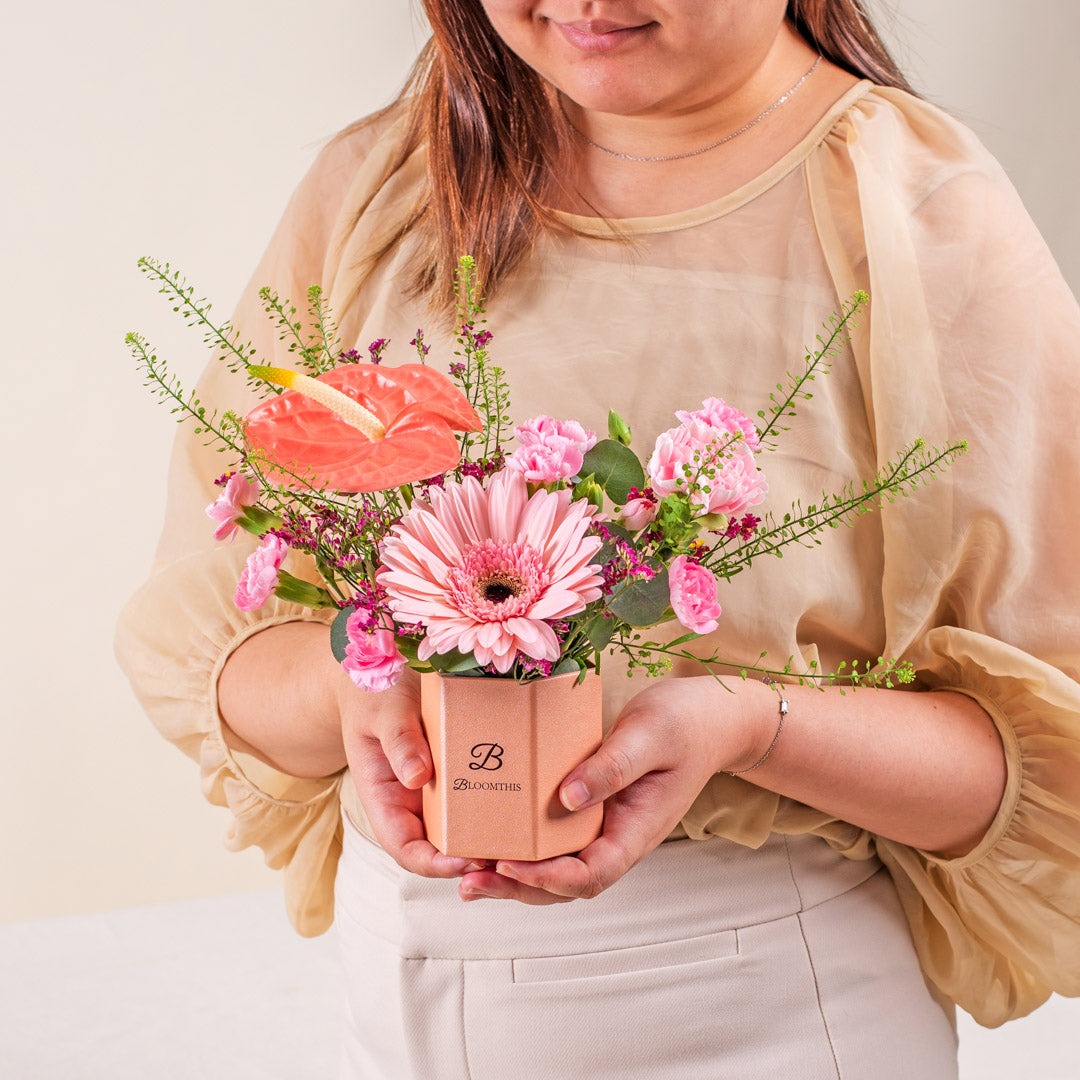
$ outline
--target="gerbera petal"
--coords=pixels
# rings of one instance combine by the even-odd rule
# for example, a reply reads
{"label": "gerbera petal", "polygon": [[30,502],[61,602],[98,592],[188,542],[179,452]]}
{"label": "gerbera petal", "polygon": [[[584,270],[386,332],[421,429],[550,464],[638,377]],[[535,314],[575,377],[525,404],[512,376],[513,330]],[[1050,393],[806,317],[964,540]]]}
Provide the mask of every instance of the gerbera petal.
{"label": "gerbera petal", "polygon": [[559,640],[549,625],[545,622],[533,622],[529,620],[515,620],[515,622],[522,621],[531,622],[531,626],[536,630],[536,637],[528,640],[516,634],[519,650],[534,659],[553,661],[558,659],[560,648]]}
{"label": "gerbera petal", "polygon": [[546,491],[539,491],[530,500],[521,518],[519,529],[520,534],[517,538],[520,542],[540,551],[544,551],[559,509],[559,500],[554,494]]}
{"label": "gerbera petal", "polygon": [[553,619],[562,618],[580,612],[586,606],[586,602],[578,591],[566,591],[559,589],[550,589],[528,610],[527,617],[531,619]]}
{"label": "gerbera petal", "polygon": [[527,483],[521,475],[510,470],[504,470],[491,479],[488,491],[488,508],[489,534],[492,539],[508,542],[522,539],[519,535],[519,519],[528,502]]}
{"label": "gerbera petal", "polygon": [[504,674],[508,672],[513,665],[517,655],[517,650],[512,648],[503,654],[497,654],[493,656],[492,662],[495,668],[499,673]]}

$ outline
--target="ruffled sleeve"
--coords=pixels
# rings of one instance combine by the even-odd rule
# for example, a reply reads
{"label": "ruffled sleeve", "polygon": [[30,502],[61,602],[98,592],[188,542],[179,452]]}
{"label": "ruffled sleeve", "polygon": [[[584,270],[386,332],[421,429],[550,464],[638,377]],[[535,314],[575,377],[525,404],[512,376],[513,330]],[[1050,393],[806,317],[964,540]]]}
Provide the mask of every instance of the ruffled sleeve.
{"label": "ruffled sleeve", "polygon": [[[256,613],[240,612],[231,600],[242,568],[257,541],[244,533],[232,544],[215,544],[205,508],[217,495],[212,481],[223,470],[220,456],[187,423],[179,429],[170,469],[166,519],[151,578],[128,603],[117,628],[116,654],[148,714],[163,735],[200,764],[203,795],[232,813],[224,841],[230,850],[259,845],[269,866],[283,870],[286,906],[291,922],[302,935],[325,932],[333,920],[333,885],[340,848],[342,774],[319,779],[300,779],[286,774],[249,755],[232,751],[224,740],[217,705],[217,679],[230,653],[251,635],[281,622],[300,620],[330,622],[333,612],[317,612],[273,598]],[[316,283],[331,291],[337,259],[333,238],[347,203],[361,198],[356,189],[377,191],[395,154],[383,133],[391,118],[337,138],[325,148],[293,196],[269,246],[237,308],[232,324],[266,362],[289,367],[290,355],[263,311],[258,289],[267,284],[303,312],[307,288]],[[256,400],[240,380],[216,359],[209,364],[195,391],[208,410],[246,412]],[[314,580],[312,567],[294,552],[284,566],[294,575]]]}
{"label": "ruffled sleeve", "polygon": [[[230,750],[223,738],[217,704],[217,679],[227,658],[248,637],[270,626],[298,619],[327,620],[327,616],[272,599],[259,612],[241,613],[232,602],[232,593],[251,544],[239,544],[181,558],[158,571],[129,602],[120,621],[116,640],[118,656],[145,710],[163,735],[199,763],[203,795],[213,804],[228,808],[233,816],[225,834],[225,846],[235,851],[255,844],[264,850],[267,866],[284,870],[285,903],[290,920],[300,933],[309,936],[324,932],[333,920],[333,881],[341,843],[339,798],[342,776],[308,780],[292,777],[250,756]],[[285,564],[294,572],[303,572],[295,562]]]}
{"label": "ruffled sleeve", "polygon": [[962,858],[941,858],[879,838],[876,849],[895,879],[925,972],[940,989],[987,1026],[1027,1013],[1055,991],[1080,996],[1080,579],[1072,552],[1080,529],[1080,449],[1075,414],[1080,395],[1080,311],[1006,177],[970,133],[933,107],[895,91],[868,94],[834,131],[807,171],[816,222],[839,293],[863,286],[872,294],[869,328],[853,344],[880,462],[887,460],[916,431],[935,444],[965,438],[971,449],[957,465],[910,500],[882,510],[885,566],[883,593],[888,655],[905,656],[915,664],[923,687],[961,691],[979,702],[999,727],[1008,763],[1007,789],[995,821],[978,848]]}

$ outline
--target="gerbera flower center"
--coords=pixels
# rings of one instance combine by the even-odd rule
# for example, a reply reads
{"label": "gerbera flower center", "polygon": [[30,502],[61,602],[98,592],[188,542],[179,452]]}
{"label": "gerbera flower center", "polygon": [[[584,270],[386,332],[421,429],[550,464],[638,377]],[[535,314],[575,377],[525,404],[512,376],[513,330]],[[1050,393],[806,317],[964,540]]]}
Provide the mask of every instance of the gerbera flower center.
{"label": "gerbera flower center", "polygon": [[477,590],[484,599],[494,604],[500,604],[513,597],[519,596],[525,589],[525,584],[520,578],[502,571],[497,571],[485,578],[479,579],[476,583]]}
{"label": "gerbera flower center", "polygon": [[450,572],[449,583],[455,601],[463,612],[480,621],[500,621],[522,615],[544,592],[550,577],[539,552],[528,546],[517,542],[511,543],[486,539],[467,548],[460,566]]}

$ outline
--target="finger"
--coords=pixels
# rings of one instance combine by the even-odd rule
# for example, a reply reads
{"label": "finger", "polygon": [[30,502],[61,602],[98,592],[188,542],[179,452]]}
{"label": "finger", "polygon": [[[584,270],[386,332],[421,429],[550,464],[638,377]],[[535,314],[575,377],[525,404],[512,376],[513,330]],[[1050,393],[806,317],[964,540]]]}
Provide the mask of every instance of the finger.
{"label": "finger", "polygon": [[564,856],[539,862],[498,861],[495,869],[501,876],[508,877],[527,887],[569,899],[595,897],[622,877],[643,857],[659,845],[685,811],[678,793],[678,786],[667,773],[651,773],[607,801],[602,835],[576,856]]}
{"label": "finger", "polygon": [[533,906],[545,906],[570,902],[574,897],[557,895],[524,884],[501,875],[489,868],[478,872],[465,874],[459,885],[459,894],[464,901],[468,902],[481,899],[513,900]]}
{"label": "finger", "polygon": [[663,752],[655,733],[630,721],[624,721],[620,727],[619,721],[597,751],[568,774],[561,784],[559,794],[560,800],[567,809],[572,811],[603,802],[655,769],[662,766]]}
{"label": "finger", "polygon": [[433,765],[430,751],[416,713],[402,709],[380,717],[375,730],[385,756],[390,763],[396,777],[405,788],[420,789],[433,776]]}
{"label": "finger", "polygon": [[419,791],[407,789],[401,784],[382,751],[380,743],[375,738],[366,738],[355,748],[350,764],[360,800],[378,842],[404,869],[423,876],[441,878],[457,877],[481,865],[473,860],[448,856],[441,853],[427,840],[421,816],[421,795]]}

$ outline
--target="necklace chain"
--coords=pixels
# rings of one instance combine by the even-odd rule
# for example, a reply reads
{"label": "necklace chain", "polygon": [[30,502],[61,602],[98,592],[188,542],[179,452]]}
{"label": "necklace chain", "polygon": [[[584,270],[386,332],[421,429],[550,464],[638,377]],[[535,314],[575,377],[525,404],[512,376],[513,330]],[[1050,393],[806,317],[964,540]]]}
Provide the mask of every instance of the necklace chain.
{"label": "necklace chain", "polygon": [[575,126],[566,114],[560,98],[560,106],[564,117],[574,133],[584,142],[608,155],[627,161],[653,163],[666,162],[698,156],[714,149],[734,139],[767,118],[770,114],[783,105],[795,94],[810,77],[820,64],[822,58],[819,54],[813,64],[795,84],[757,116],[735,131],[701,148],[686,152],[662,156],[637,156],[613,150],[599,144],[587,136]]}

